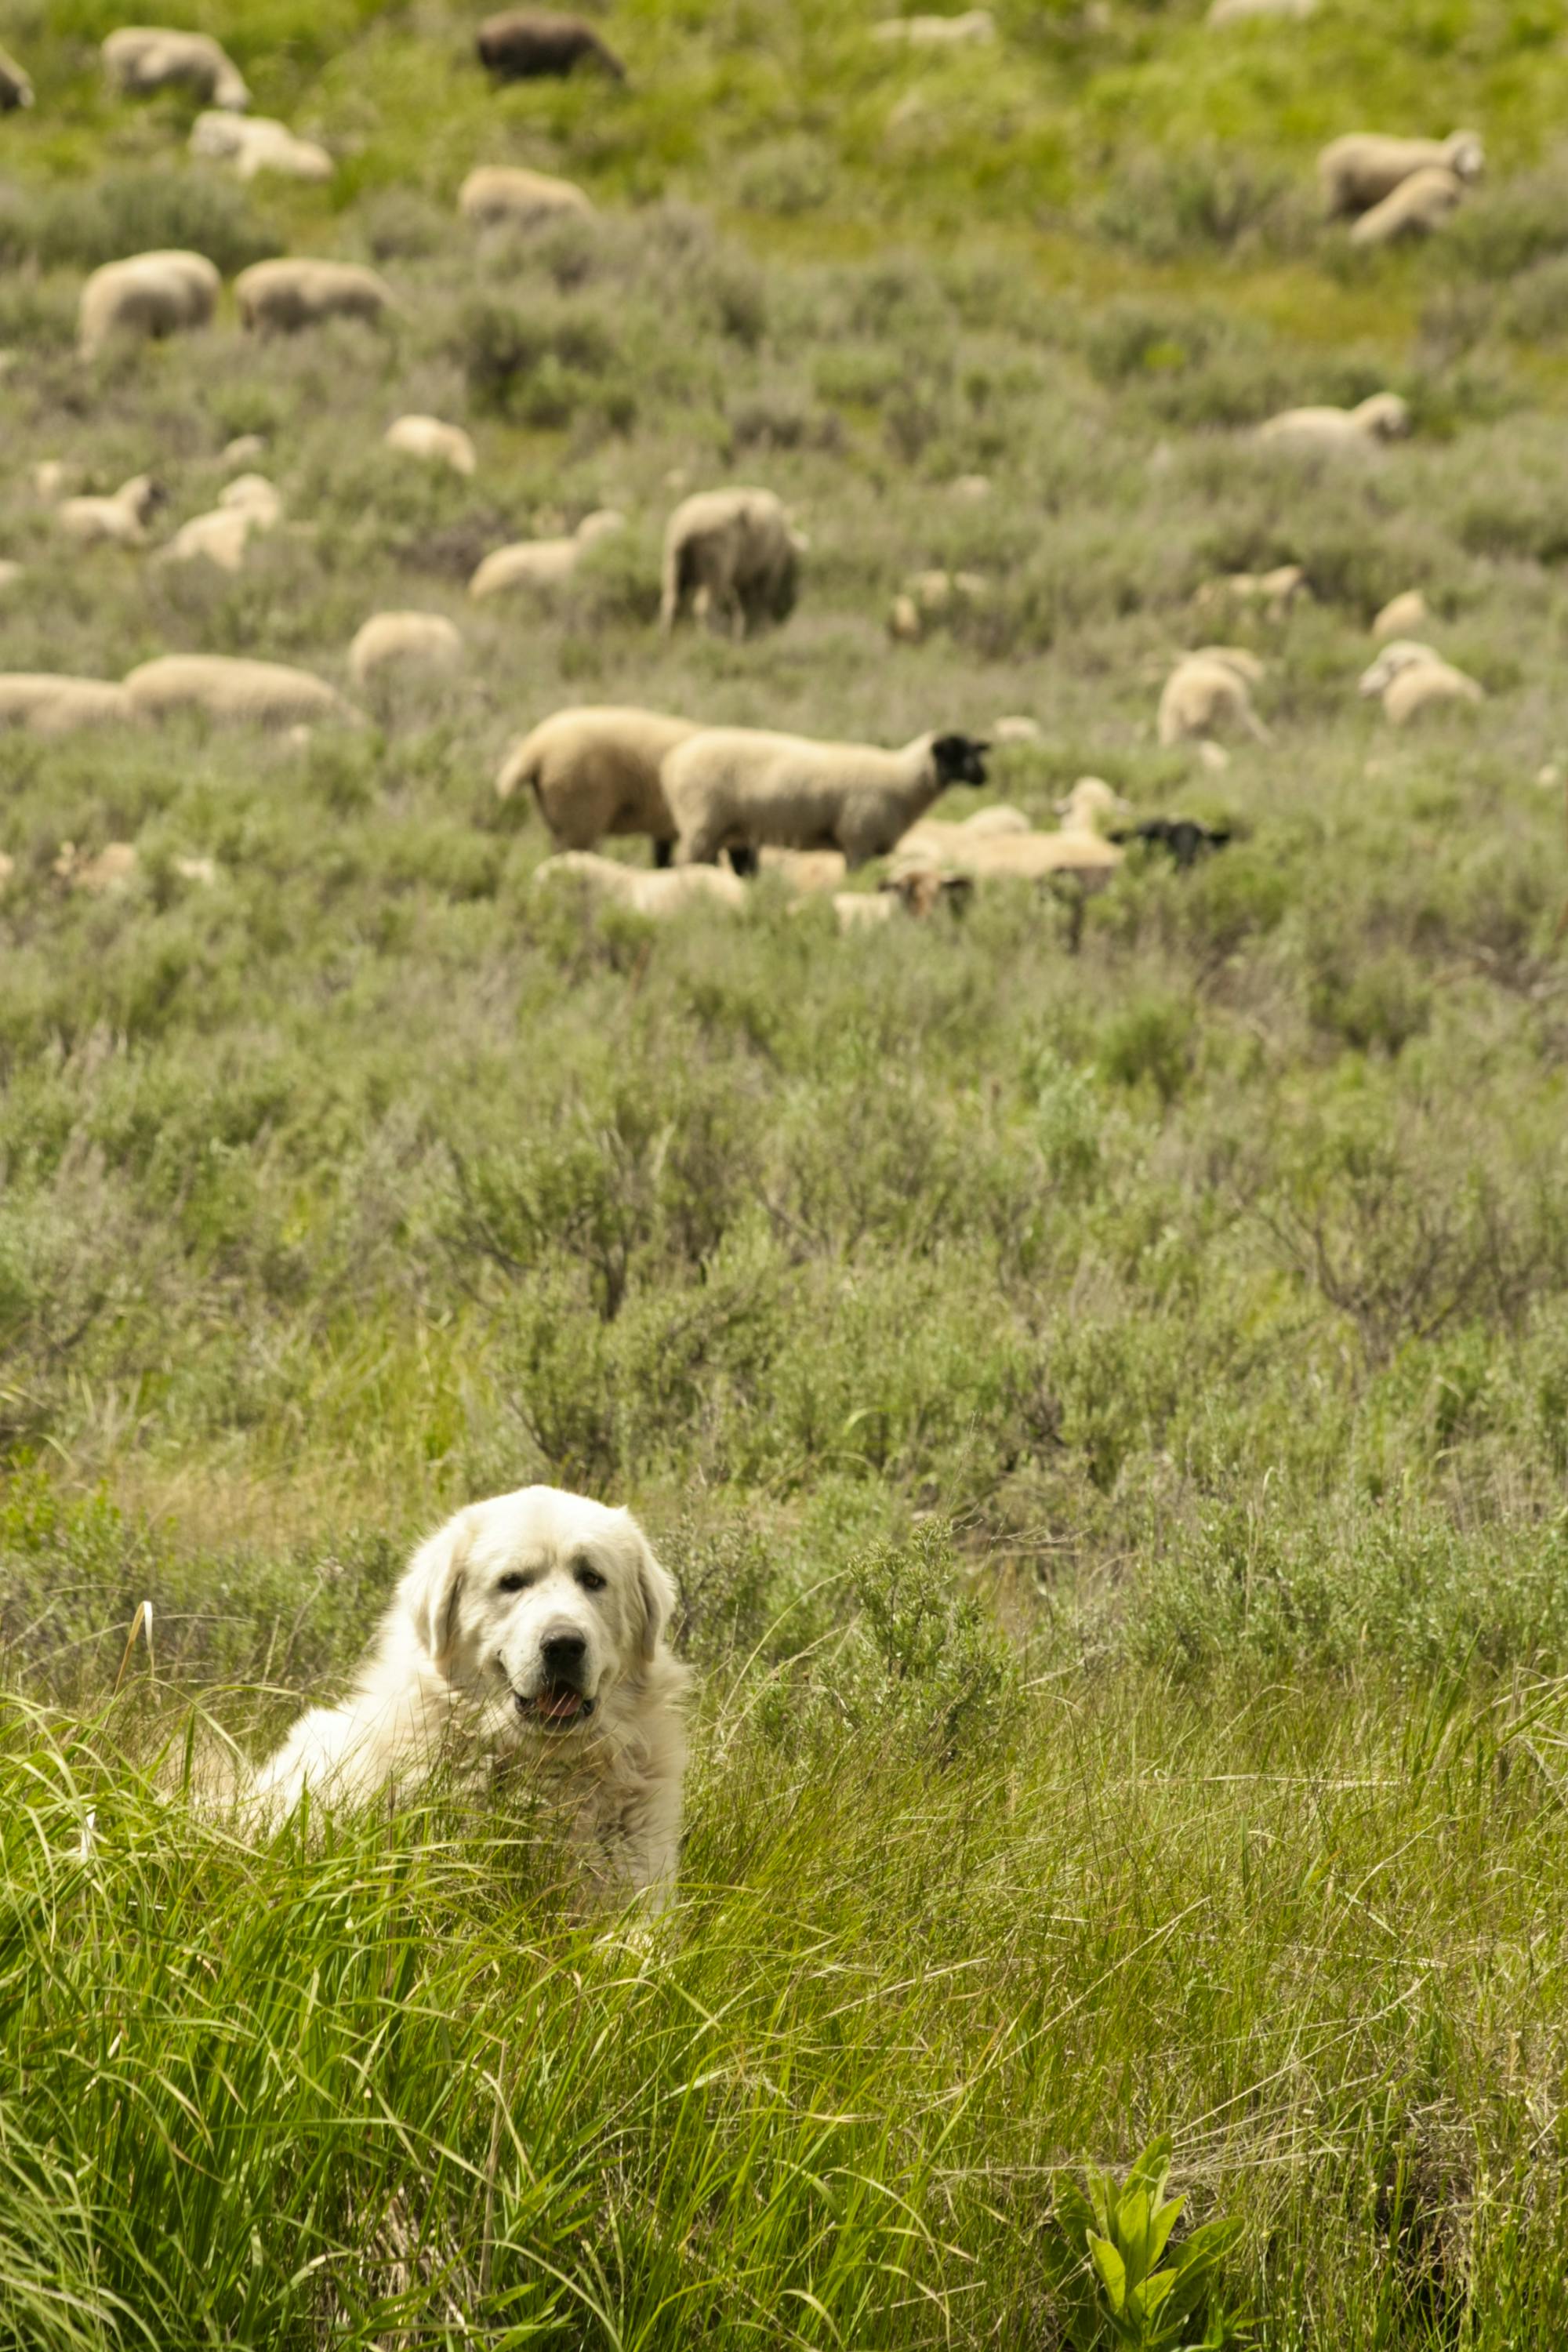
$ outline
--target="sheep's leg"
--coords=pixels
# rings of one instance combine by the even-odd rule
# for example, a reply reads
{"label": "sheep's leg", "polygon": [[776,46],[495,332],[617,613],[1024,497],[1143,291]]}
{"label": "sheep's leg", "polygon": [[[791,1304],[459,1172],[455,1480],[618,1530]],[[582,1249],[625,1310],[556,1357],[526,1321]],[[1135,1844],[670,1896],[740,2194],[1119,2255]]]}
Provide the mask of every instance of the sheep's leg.
{"label": "sheep's leg", "polygon": [[652,845],[654,867],[659,870],[667,869],[671,866],[674,848],[673,843],[668,838],[655,838]]}
{"label": "sheep's leg", "polygon": [[1271,744],[1274,740],[1272,732],[1250,708],[1242,711],[1243,722],[1255,740],[1261,743]]}
{"label": "sheep's leg", "polygon": [[759,868],[759,856],[756,847],[746,844],[731,844],[727,853],[732,871],[740,877],[748,878],[755,877]]}
{"label": "sheep's leg", "polygon": [[676,845],[674,861],[677,866],[717,865],[722,833],[721,826],[700,825],[680,837]]}

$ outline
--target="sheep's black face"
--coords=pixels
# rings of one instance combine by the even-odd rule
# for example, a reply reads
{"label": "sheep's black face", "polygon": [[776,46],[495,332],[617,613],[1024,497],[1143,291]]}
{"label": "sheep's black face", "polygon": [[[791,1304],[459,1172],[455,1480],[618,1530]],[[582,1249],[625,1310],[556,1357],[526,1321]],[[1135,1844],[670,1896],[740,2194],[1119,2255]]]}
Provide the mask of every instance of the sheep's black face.
{"label": "sheep's black face", "polygon": [[991,748],[989,742],[955,734],[938,737],[931,747],[939,782],[943,786],[957,783],[982,788],[987,782],[984,756]]}

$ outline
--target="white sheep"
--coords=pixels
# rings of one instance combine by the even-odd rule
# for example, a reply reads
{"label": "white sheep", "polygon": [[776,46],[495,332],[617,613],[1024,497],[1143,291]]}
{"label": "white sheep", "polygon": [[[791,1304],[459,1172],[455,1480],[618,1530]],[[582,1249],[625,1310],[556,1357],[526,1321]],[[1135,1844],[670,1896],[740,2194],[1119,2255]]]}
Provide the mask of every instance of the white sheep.
{"label": "white sheep", "polygon": [[520,588],[546,591],[564,585],[574,573],[585,548],[625,527],[625,517],[611,509],[587,515],[571,536],[539,541],[516,542],[493,551],[479,563],[468,583],[468,593],[476,602]]}
{"label": "white sheep", "polygon": [[205,327],[213,320],[222,285],[217,269],[204,255],[179,249],[150,251],[103,265],[88,276],[79,297],[78,347],[83,359],[94,358],[112,338],[160,339],[172,333]]}
{"label": "white sheep", "polygon": [[187,142],[194,156],[228,164],[242,182],[249,182],[264,172],[312,184],[322,184],[332,178],[333,158],[320,143],[296,136],[283,122],[269,118],[237,116],[230,112],[207,110],[197,116]]}
{"label": "white sheep", "polygon": [[838,848],[852,869],[889,851],[949,784],[984,785],[986,745],[960,734],[921,735],[897,751],[853,743],[834,743],[742,729],[703,730],[673,750],[663,761],[660,781],[678,829],[677,863],[711,863],[723,849],[759,850],[765,845],[807,849]]}
{"label": "white sheep", "polygon": [[584,190],[568,181],[520,166],[480,166],[469,173],[458,193],[458,205],[463,217],[477,226],[544,227],[565,217],[592,218],[595,208]]}
{"label": "white sheep", "polygon": [[1426,599],[1420,590],[1413,589],[1399,593],[1382,607],[1373,621],[1370,633],[1374,642],[1381,644],[1392,638],[1409,637],[1429,621],[1430,613]]}
{"label": "white sheep", "polygon": [[[759,851],[759,872],[773,875],[796,896],[805,898],[837,892],[847,877],[847,865],[843,854],[836,850],[798,850],[769,845]],[[686,870],[709,871],[704,866]]]}
{"label": "white sheep", "polygon": [[46,673],[0,673],[0,727],[22,728],[42,735],[58,736],[97,726],[124,726],[134,722],[138,713],[123,687],[110,682]]}
{"label": "white sheep", "polygon": [[240,273],[234,285],[240,322],[247,331],[266,334],[297,332],[340,318],[376,322],[397,307],[390,288],[377,272],[360,265],[317,258],[282,258],[258,262]]}
{"label": "white sheep", "polygon": [[405,610],[378,613],[367,620],[357,632],[349,649],[348,668],[354,684],[363,689],[377,672],[394,665],[401,672],[408,667],[449,673],[460,668],[464,656],[463,639],[455,625],[446,616],[424,612]]}
{"label": "white sheep", "polygon": [[1209,26],[1217,27],[1237,23],[1265,20],[1304,21],[1316,12],[1317,0],[1213,0],[1205,20]]}
{"label": "white sheep", "polygon": [[700,901],[717,902],[735,911],[744,911],[750,903],[747,887],[736,875],[710,866],[692,866],[671,870],[636,869],[588,852],[567,851],[546,859],[534,873],[535,887],[569,878],[586,887],[593,895],[656,919],[670,918]]}
{"label": "white sheep", "polygon": [[35,102],[35,93],[29,77],[18,63],[4,49],[0,49],[0,112],[31,108]]}
{"label": "white sheep", "polygon": [[1447,170],[1464,184],[1480,178],[1485,167],[1484,147],[1477,133],[1459,130],[1445,140],[1405,139],[1373,133],[1350,133],[1331,142],[1318,157],[1318,173],[1325,211],[1330,217],[1363,213],[1382,204],[1401,184],[1421,170],[1434,167]]}
{"label": "white sheep", "polygon": [[807,546],[805,537],[793,530],[781,502],[771,491],[743,486],[696,493],[678,506],[666,525],[659,628],[668,635],[685,611],[736,637],[768,621],[782,622],[795,607],[800,556]]}
{"label": "white sheep", "polygon": [[1283,412],[1257,427],[1257,438],[1263,443],[1324,451],[1368,447],[1408,435],[1412,425],[1408,404],[1397,394],[1386,392],[1372,395],[1350,410],[1330,406],[1307,406]]}
{"label": "white sheep", "polygon": [[992,43],[997,31],[992,12],[982,6],[952,16],[926,14],[880,20],[871,27],[872,37],[879,42],[919,47],[949,47]]}
{"label": "white sheep", "polygon": [[102,44],[101,58],[110,84],[122,95],[143,96],[171,86],[182,87],[207,105],[233,111],[244,111],[250,103],[250,93],[240,73],[217,42],[206,35],[162,27],[122,27],[110,33]]}
{"label": "white sheep", "polygon": [[1466,186],[1449,169],[1432,165],[1412,173],[1379,204],[1363,215],[1351,228],[1349,241],[1359,247],[1373,247],[1430,234],[1444,225],[1462,201]]}
{"label": "white sheep", "polygon": [[1034,744],[1044,740],[1044,731],[1037,720],[1026,714],[1007,714],[1000,717],[994,722],[991,732],[993,740],[999,745]]}
{"label": "white sheep", "polygon": [[290,667],[241,657],[190,654],[161,656],[131,671],[123,685],[136,710],[157,719],[192,710],[221,721],[275,728],[330,720],[361,725],[363,719],[331,686],[311,673]]}
{"label": "white sheep", "polygon": [[146,543],[148,521],[166,495],[151,476],[140,474],[128,480],[110,495],[73,497],[64,500],[55,511],[58,527],[81,548],[102,544],[139,548]]}
{"label": "white sheep", "polygon": [[1064,831],[1101,833],[1110,819],[1130,818],[1133,813],[1131,804],[1103,779],[1090,775],[1077,779],[1068,794],[1054,804]]}
{"label": "white sheep", "polygon": [[445,464],[462,476],[472,476],[476,472],[477,457],[474,444],[466,430],[430,415],[412,414],[397,417],[384,435],[384,445],[404,454]]}
{"label": "white sheep", "polygon": [[117,895],[126,890],[136,877],[141,862],[134,845],[113,841],[96,856],[89,856],[69,840],[62,842],[52,866],[53,876],[68,888],[96,896]]}
{"label": "white sheep", "polygon": [[924,815],[910,826],[894,845],[893,855],[900,856],[921,856],[939,860],[959,857],[978,840],[1026,834],[1032,830],[1026,814],[1009,804],[1000,803],[983,809],[958,822]]}
{"label": "white sheep", "polygon": [[925,637],[927,623],[951,614],[957,608],[973,606],[986,600],[990,585],[983,575],[971,572],[931,569],[910,575],[892,604],[889,624],[889,633],[898,642],[919,643]]}
{"label": "white sheep", "polygon": [[181,562],[202,558],[232,573],[241,571],[249,537],[273,530],[281,517],[281,500],[274,486],[260,475],[247,474],[238,477],[221,492],[217,508],[189,520],[160,551],[159,562]]}
{"label": "white sheep", "polygon": [[1198,611],[1212,611],[1224,604],[1253,609],[1261,605],[1268,621],[1280,622],[1297,603],[1311,601],[1311,592],[1303,566],[1287,562],[1260,574],[1239,572],[1206,582],[1199,589],[1194,602]]}
{"label": "white sheep", "polygon": [[559,847],[588,851],[610,835],[644,835],[652,840],[659,863],[668,863],[678,831],[660,782],[661,763],[669,752],[700,730],[693,722],[632,707],[584,707],[553,713],[511,748],[495,781],[498,798],[508,800],[522,788],[533,791],[542,817]]}
{"label": "white sheep", "polygon": [[1235,726],[1262,743],[1272,740],[1269,731],[1253,709],[1249,688],[1262,679],[1262,665],[1244,649],[1212,646],[1184,656],[1166,681],[1161,696],[1158,713],[1158,738],[1168,748],[1184,740],[1208,739],[1218,730]]}
{"label": "white sheep", "polygon": [[1359,690],[1363,697],[1381,697],[1385,716],[1395,725],[1405,725],[1426,709],[1458,700],[1477,705],[1486,698],[1484,688],[1474,679],[1449,664],[1429,646],[1408,640],[1395,640],[1384,647],[1376,661],[1360,677]]}

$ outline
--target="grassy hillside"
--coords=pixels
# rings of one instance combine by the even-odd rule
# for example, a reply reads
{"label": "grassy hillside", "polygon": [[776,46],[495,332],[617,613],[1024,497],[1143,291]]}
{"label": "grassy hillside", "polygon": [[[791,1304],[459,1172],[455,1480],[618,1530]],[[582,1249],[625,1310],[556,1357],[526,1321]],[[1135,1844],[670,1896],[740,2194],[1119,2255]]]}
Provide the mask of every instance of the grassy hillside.
{"label": "grassy hillside", "polygon": [[[1220,34],[1194,7],[998,5],[995,47],[923,60],[871,43],[875,9],[623,0],[605,24],[632,79],[494,90],[471,61],[472,10],[288,0],[170,11],[226,38],[256,99],[339,157],[330,189],[237,184],[185,155],[191,107],[103,94],[101,0],[20,0],[0,29],[37,85],[37,109],[0,119],[0,667],[113,677],[163,650],[243,651],[345,677],[353,632],[382,607],[447,613],[468,646],[461,676],[378,688],[367,728],[293,742],[188,725],[53,740],[0,732],[0,1571],[5,1929],[0,1947],[0,2343],[16,2347],[435,2346],[1058,2347],[1078,2305],[1056,2176],[1170,2135],[1190,2219],[1238,2225],[1193,2341],[1513,2352],[1563,2342],[1568,1602],[1568,993],[1563,957],[1568,520],[1568,51],[1553,8],[1407,0]],[[348,1668],[412,1540],[456,1503],[542,1477],[633,1504],[682,1585],[681,1645],[702,1675],[679,1937],[651,1956],[590,1918],[545,1819],[423,1813],[251,1848],[166,1797],[197,1737],[255,1748]],[[550,709],[594,699],[883,740],[1031,714],[1042,736],[997,753],[992,792],[1043,823],[1080,772],[1236,835],[1190,875],[1138,854],[1085,914],[1022,888],[982,894],[966,918],[847,936],[766,882],[751,912],[660,927],[533,889],[543,829],[490,782],[506,744]],[[374,260],[399,295],[396,321],[257,345],[236,327],[80,362],[74,309],[85,270],[123,252],[188,243],[232,271],[275,250]],[[661,526],[683,488],[766,482],[811,533],[800,609],[749,645],[655,632]],[[1487,138],[1491,176],[1428,247],[1363,257],[1317,218],[1311,158],[1338,131],[1461,124]],[[170,491],[153,539],[213,505],[244,433],[286,506],[237,576],[67,544],[33,467],[99,490],[146,468]],[[1219,635],[1256,650],[1272,740],[1215,769],[1154,740],[1155,699],[1175,651]],[[1354,690],[1379,605],[1411,586],[1488,700],[1401,731]],[[1341,466],[1259,448],[1244,429],[1294,400],[1353,400],[1387,384],[1412,403],[1410,442]],[[453,200],[473,164],[515,160],[580,180],[602,215],[526,242],[473,236]],[[470,604],[464,583],[487,551],[610,503],[629,519],[553,600]],[[984,574],[987,594],[913,647],[884,625],[903,577],[931,564]],[[405,409],[463,421],[479,448],[471,481],[395,457],[380,436]],[[1292,560],[1314,593],[1284,621],[1202,607],[1206,581]],[[73,893],[56,863],[120,841],[140,853],[128,890]]]}

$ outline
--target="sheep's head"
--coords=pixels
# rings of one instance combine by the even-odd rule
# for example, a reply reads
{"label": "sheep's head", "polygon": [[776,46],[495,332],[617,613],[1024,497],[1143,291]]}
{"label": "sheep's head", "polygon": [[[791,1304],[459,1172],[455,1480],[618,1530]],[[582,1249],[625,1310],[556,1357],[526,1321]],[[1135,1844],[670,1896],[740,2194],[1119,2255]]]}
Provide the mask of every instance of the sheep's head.
{"label": "sheep's head", "polygon": [[163,486],[150,476],[142,475],[132,478],[122,485],[116,496],[138,521],[144,524],[155,511],[167,503],[169,493]]}
{"label": "sheep's head", "polygon": [[1389,393],[1383,393],[1372,396],[1361,403],[1353,412],[1358,422],[1373,437],[1380,440],[1390,440],[1406,436],[1411,429],[1411,414],[1407,404],[1401,396]]}
{"label": "sheep's head", "polygon": [[1441,656],[1430,646],[1412,640],[1395,640],[1386,646],[1374,662],[1359,679],[1359,692],[1369,698],[1381,695],[1397,676],[1413,667],[1441,663]]}
{"label": "sheep's head", "polygon": [[956,783],[983,788],[988,781],[984,759],[991,748],[990,742],[959,734],[935,736],[931,742],[931,751],[939,789]]}
{"label": "sheep's head", "polygon": [[1472,131],[1461,131],[1452,133],[1446,142],[1447,165],[1458,178],[1468,183],[1479,179],[1485,171],[1485,151],[1479,136]]}

